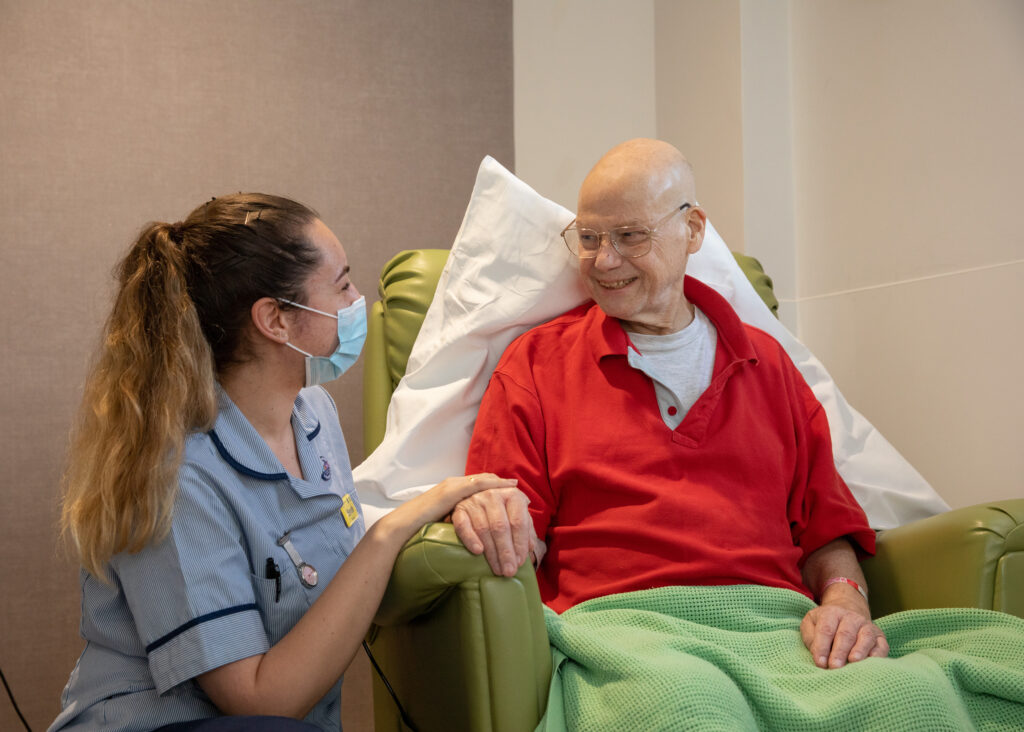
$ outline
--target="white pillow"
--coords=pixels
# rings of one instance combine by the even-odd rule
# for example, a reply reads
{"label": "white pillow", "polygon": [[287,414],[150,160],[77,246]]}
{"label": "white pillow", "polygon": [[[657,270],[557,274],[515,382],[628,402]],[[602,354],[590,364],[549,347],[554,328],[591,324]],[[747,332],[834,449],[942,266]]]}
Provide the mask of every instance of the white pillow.
{"label": "white pillow", "polygon": [[[531,327],[555,317],[588,299],[572,258],[558,234],[573,218],[573,213],[539,195],[489,156],[482,162],[462,225],[410,356],[405,377],[398,384],[389,407],[385,440],[353,473],[368,525],[396,506],[449,476],[462,475],[478,406],[495,365],[510,342]],[[821,363],[772,315],[739,267],[721,238],[709,222],[701,250],[690,258],[686,272],[719,291],[731,304],[741,319],[770,333],[783,345],[827,411],[837,468],[866,512],[873,529],[888,528],[947,510],[948,506],[866,419],[847,404]]]}

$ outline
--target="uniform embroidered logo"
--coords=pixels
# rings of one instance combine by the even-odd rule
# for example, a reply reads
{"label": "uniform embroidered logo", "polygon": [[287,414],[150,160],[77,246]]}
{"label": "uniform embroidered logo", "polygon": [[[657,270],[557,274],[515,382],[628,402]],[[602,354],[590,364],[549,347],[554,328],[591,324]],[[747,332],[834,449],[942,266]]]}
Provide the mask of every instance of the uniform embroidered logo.
{"label": "uniform embroidered logo", "polygon": [[321,462],[322,460],[323,470],[321,476],[323,481],[329,481],[331,478],[331,473],[330,466],[327,460],[322,456],[320,456]]}

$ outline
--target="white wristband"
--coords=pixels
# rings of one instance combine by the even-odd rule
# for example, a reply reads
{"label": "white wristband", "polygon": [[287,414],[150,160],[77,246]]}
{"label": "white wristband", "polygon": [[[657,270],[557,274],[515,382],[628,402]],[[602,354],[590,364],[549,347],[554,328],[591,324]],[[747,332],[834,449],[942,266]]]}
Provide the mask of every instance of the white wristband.
{"label": "white wristband", "polygon": [[822,588],[822,595],[825,589],[831,585],[837,583],[844,583],[849,585],[856,589],[863,597],[867,602],[868,598],[866,590],[853,580],[845,577],[832,577],[825,582]]}

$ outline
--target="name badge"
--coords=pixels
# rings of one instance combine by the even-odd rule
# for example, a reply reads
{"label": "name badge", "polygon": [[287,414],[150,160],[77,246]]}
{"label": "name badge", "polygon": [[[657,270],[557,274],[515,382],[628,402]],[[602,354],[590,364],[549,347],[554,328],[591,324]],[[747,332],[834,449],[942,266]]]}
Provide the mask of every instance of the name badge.
{"label": "name badge", "polygon": [[340,511],[348,528],[350,527],[355,523],[359,516],[359,513],[350,494],[345,494],[342,500],[342,506]]}

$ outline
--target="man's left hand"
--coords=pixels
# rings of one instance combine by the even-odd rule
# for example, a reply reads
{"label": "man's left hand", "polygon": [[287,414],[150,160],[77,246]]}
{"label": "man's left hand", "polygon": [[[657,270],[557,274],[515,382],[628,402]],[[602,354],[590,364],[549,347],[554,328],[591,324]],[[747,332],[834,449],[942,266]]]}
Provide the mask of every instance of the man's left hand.
{"label": "man's left hand", "polygon": [[[867,605],[858,594],[856,598],[841,596],[836,597],[834,592],[832,597],[823,600],[823,604],[806,613],[800,627],[803,642],[811,653],[814,663],[821,668],[839,669],[848,662],[856,662],[868,657],[884,657],[888,655],[889,647],[883,631],[874,624],[866,613]],[[847,586],[844,590],[857,592]]]}

